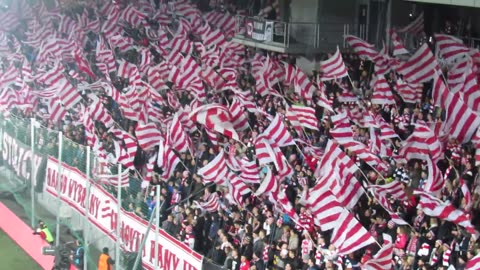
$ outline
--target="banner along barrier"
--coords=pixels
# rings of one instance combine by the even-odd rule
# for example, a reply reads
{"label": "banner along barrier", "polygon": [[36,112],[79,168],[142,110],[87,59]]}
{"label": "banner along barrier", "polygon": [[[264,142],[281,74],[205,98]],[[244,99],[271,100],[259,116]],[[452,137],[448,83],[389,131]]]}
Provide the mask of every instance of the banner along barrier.
{"label": "banner along barrier", "polygon": [[[86,198],[87,193],[86,188],[86,178],[84,174],[77,169],[62,163],[62,176],[59,180],[58,169],[58,160],[52,157],[48,157],[46,164],[45,175],[44,192],[52,196],[57,197],[57,184],[60,180],[60,190],[61,200],[68,204],[80,215],[85,215],[85,210],[86,200],[89,200],[89,220],[93,224],[110,238],[115,241],[121,241],[124,251],[131,252],[137,252],[145,236],[148,223],[144,220],[129,212],[122,210],[120,214],[121,216],[121,233],[119,239],[115,233],[117,222],[117,200],[100,186],[94,183],[91,183],[90,198]],[[201,270],[203,257],[199,254],[190,249],[185,245],[169,235],[164,231],[160,229],[160,239],[158,243],[159,268],[166,270]],[[145,268],[150,269],[155,269],[155,229],[152,229],[149,234],[145,245],[142,251],[142,263]]]}
{"label": "banner along barrier", "polygon": [[2,145],[1,160],[5,166],[15,173],[26,185],[29,180],[30,182],[32,172],[31,167],[33,164],[34,168],[34,178],[37,183],[32,183],[38,192],[42,192],[43,180],[45,175],[44,168],[45,170],[46,158],[42,155],[32,153],[30,146],[27,146],[17,140],[6,132],[4,132],[1,144]]}

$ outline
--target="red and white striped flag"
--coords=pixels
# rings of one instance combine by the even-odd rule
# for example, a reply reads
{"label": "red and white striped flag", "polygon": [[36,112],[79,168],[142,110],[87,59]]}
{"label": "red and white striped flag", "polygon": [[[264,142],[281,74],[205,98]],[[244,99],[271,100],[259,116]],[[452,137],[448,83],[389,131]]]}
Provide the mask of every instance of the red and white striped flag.
{"label": "red and white striped flag", "polygon": [[442,144],[439,140],[435,133],[428,127],[423,125],[415,124],[414,130],[410,136],[404,141],[402,146],[399,151],[399,155],[404,157],[408,160],[413,159],[421,159],[423,160],[426,156],[430,156],[434,162],[437,162],[438,160],[443,158],[443,149]]}
{"label": "red and white striped flag", "polygon": [[407,200],[408,198],[401,183],[402,182],[396,181],[395,180],[391,182],[383,185],[370,185],[369,187],[373,192],[374,193],[385,195],[389,195],[394,198],[400,200]]}
{"label": "red and white striped flag", "polygon": [[448,73],[448,78],[447,83],[451,91],[455,93],[459,92],[458,93],[463,100],[473,111],[478,112],[480,111],[480,91],[476,74],[473,72],[472,68],[473,64],[470,60],[466,60],[458,63],[451,68]]}
{"label": "red and white striped flag", "polygon": [[163,138],[160,138],[159,148],[158,153],[157,166],[163,170],[162,177],[166,179],[167,179],[171,176],[172,176],[176,168],[181,162],[180,158],[178,157],[166,142]]}
{"label": "red and white striped flag", "polygon": [[397,30],[397,32],[402,33],[414,34],[418,34],[424,31],[424,16],[423,12],[417,16],[413,21],[406,26],[402,28]]}
{"label": "red and white striped flag", "polygon": [[308,77],[307,74],[297,67],[296,69],[296,73],[293,81],[294,85],[295,92],[300,95],[300,96],[306,100],[312,100],[312,97],[316,90],[316,89]]}
{"label": "red and white striped flag", "polygon": [[432,159],[427,156],[422,159],[427,161],[428,172],[428,176],[426,181],[425,184],[424,190],[433,194],[440,194],[440,193],[443,189],[445,184],[445,180],[441,172],[436,163],[432,161]]}
{"label": "red and white striped flag", "polygon": [[228,173],[228,169],[225,157],[223,151],[219,151],[221,152],[211,161],[206,165],[199,169],[197,173],[201,176],[206,183],[213,182],[217,184],[221,185],[225,184],[225,179]]}
{"label": "red and white striped flag", "polygon": [[280,150],[275,144],[271,144],[269,139],[267,135],[264,133],[262,133],[255,138],[255,143],[254,143],[256,155],[257,160],[260,165],[264,165],[268,164],[272,162],[276,165],[275,167],[279,168],[278,164],[282,161],[276,158],[276,153],[281,151]]}
{"label": "red and white striped flag", "polygon": [[179,115],[176,113],[174,116],[172,121],[170,127],[168,134],[168,140],[173,149],[180,153],[181,153],[189,151],[193,154],[193,145],[190,137],[185,130],[179,119]]}
{"label": "red and white striped flag", "polygon": [[381,134],[380,138],[382,139],[380,140],[387,140],[393,138],[397,138],[398,136],[393,128],[385,121],[381,115],[380,115],[376,117],[375,120],[380,130]]}
{"label": "red and white striped flag", "polygon": [[442,34],[434,34],[436,48],[439,56],[441,58],[448,63],[451,63],[460,58],[467,56],[469,53],[469,48],[464,45],[462,40],[450,35]]}
{"label": "red and white striped flag", "polygon": [[265,167],[267,171],[265,176],[255,193],[255,196],[260,196],[263,194],[267,194],[278,191],[279,187],[278,179],[273,175],[271,170],[269,166]]}
{"label": "red and white striped flag", "polygon": [[295,209],[290,202],[287,197],[285,192],[281,186],[278,192],[270,193],[270,198],[277,208],[279,208],[281,212],[287,214],[287,215],[295,220],[298,220],[298,216],[295,211]]}
{"label": "red and white striped flag", "polygon": [[134,5],[129,5],[120,13],[120,17],[119,19],[124,21],[133,26],[134,27],[138,27],[148,16],[149,15],[143,13],[135,8]]}
{"label": "red and white striped flag", "polygon": [[348,75],[348,71],[346,67],[342,57],[339,49],[337,45],[337,49],[335,53],[328,59],[324,61],[320,62],[320,72],[322,72],[322,75],[321,80],[323,81],[334,80],[349,76]]}
{"label": "red and white striped flag", "polygon": [[350,140],[344,140],[338,141],[339,144],[349,151],[355,154],[358,158],[362,160],[368,164],[373,167],[383,163],[383,161],[373,153],[372,153],[366,145],[360,142],[356,141],[354,141],[352,137]]}
{"label": "red and white striped flag", "polygon": [[245,183],[258,184],[260,183],[260,176],[261,168],[257,166],[256,162],[254,161],[242,160],[242,164],[241,171],[239,176]]}
{"label": "red and white striped flag", "polygon": [[279,147],[283,147],[288,146],[296,144],[295,143],[292,136],[286,127],[279,113],[277,113],[270,124],[265,130],[264,132],[268,137],[270,142],[275,144],[279,146]]}
{"label": "red and white striped flag", "polygon": [[240,103],[236,97],[234,97],[232,102],[229,107],[229,110],[231,115],[231,119],[234,129],[238,131],[243,131],[248,129],[249,128],[249,124],[247,116],[244,111],[243,108],[244,108],[241,103]]}
{"label": "red and white striped flag", "polygon": [[360,58],[369,60],[373,60],[378,54],[379,53],[375,50],[375,46],[363,40],[358,37],[351,35],[345,35],[345,40]]}
{"label": "red and white striped flag", "polygon": [[437,217],[443,220],[449,221],[453,223],[461,226],[465,228],[469,233],[473,234],[477,233],[469,218],[463,211],[457,209],[449,202],[444,202],[433,196],[425,192],[415,191],[413,194],[420,195],[420,199],[419,203],[417,207],[423,210],[425,214],[433,217]]}
{"label": "red and white striped flag", "polygon": [[446,81],[448,86],[452,92],[456,92],[460,90],[459,87],[465,83],[466,75],[472,71],[473,64],[474,64],[471,58],[465,58],[458,61],[452,66],[448,69],[447,81]]}
{"label": "red and white striped flag", "polygon": [[[119,179],[119,175],[117,174],[97,174],[93,176],[95,177],[95,178],[100,184],[114,186],[118,186]],[[129,177],[130,175],[128,170],[123,170],[121,174],[120,175],[120,186],[123,187],[128,187],[129,185],[130,178]]]}
{"label": "red and white striped flag", "polygon": [[392,55],[395,56],[407,54],[409,54],[409,52],[405,47],[400,39],[400,38],[397,33],[393,30],[391,32],[391,38],[393,50]]}
{"label": "red and white striped flag", "polygon": [[404,102],[416,104],[421,102],[422,100],[423,84],[416,84],[405,82],[401,81],[403,80],[398,79],[396,82],[395,89],[400,96],[403,100]]}
{"label": "red and white striped flag", "polygon": [[48,109],[50,116],[50,120],[51,120],[56,123],[64,118],[67,113],[67,112],[62,104],[62,103],[59,98],[55,97],[53,98],[51,98],[48,103]]}
{"label": "red and white striped flag", "polygon": [[468,212],[469,211],[470,211],[473,204],[471,193],[468,186],[465,181],[461,178],[460,178],[459,182],[460,188],[463,194],[463,197],[465,201],[464,210]]}
{"label": "red and white striped flag", "polygon": [[327,231],[333,229],[338,225],[337,221],[341,214],[346,211],[342,206],[337,200],[333,193],[325,186],[317,184],[315,187],[308,192],[308,196],[306,199],[306,205],[311,211],[314,218],[314,223],[321,228],[322,231]]}
{"label": "red and white striped flag", "polygon": [[439,71],[440,67],[435,57],[429,48],[427,43],[424,43],[407,61],[399,64],[396,69],[398,73],[403,75],[403,79],[410,83],[423,83],[428,81],[435,77],[435,74]]}
{"label": "red and white striped flag", "polygon": [[363,264],[362,269],[369,270],[391,270],[393,265],[393,247],[394,249],[392,238],[389,234],[382,234],[384,242],[381,248],[373,257]]}
{"label": "red and white striped flag", "polygon": [[63,79],[58,82],[55,86],[57,89],[57,94],[59,98],[64,106],[66,110],[68,110],[72,108],[82,100],[82,98],[78,92],[78,89],[71,84],[67,79]]}
{"label": "red and white striped flag", "polygon": [[194,203],[198,204],[198,206],[208,212],[216,212],[219,210],[220,206],[217,193],[211,193],[213,194],[208,194],[207,198],[204,198],[204,202],[200,202],[194,201]]}
{"label": "red and white striped flag", "polygon": [[468,261],[465,268],[467,270],[476,270],[480,269],[480,253],[474,257],[468,260]]}
{"label": "red and white striped flag", "polygon": [[352,130],[350,122],[346,112],[344,111],[342,112],[331,116],[331,120],[333,124],[334,127],[330,130],[330,134],[335,140],[339,141],[348,140],[346,141],[352,140],[353,136],[353,130]]}
{"label": "red and white striped flag", "polygon": [[189,116],[193,120],[191,121],[197,122],[203,125],[210,130],[214,130],[228,137],[236,140],[240,139],[231,122],[231,116],[229,110],[225,106],[217,104],[208,104],[199,107],[192,111]]}
{"label": "red and white striped flag", "polygon": [[373,104],[386,105],[394,105],[395,101],[390,86],[387,81],[383,75],[378,75],[374,81],[373,86],[374,91],[372,96],[371,97],[371,103]]}
{"label": "red and white striped flag", "polygon": [[148,150],[158,145],[159,142],[161,137],[161,133],[159,129],[155,124],[151,123],[147,124],[138,124],[135,131],[135,134],[138,141],[139,146],[144,150]]}
{"label": "red and white striped flag", "polygon": [[119,67],[118,65],[117,75],[122,78],[130,80],[129,81],[129,85],[140,85],[141,77],[141,76],[137,67],[137,66],[124,60],[119,60]]}
{"label": "red and white striped flag", "polygon": [[299,129],[306,128],[314,130],[318,130],[318,119],[315,114],[315,109],[310,107],[295,105],[291,105],[287,110],[286,117],[295,128]]}
{"label": "red and white striped flag", "polygon": [[157,152],[148,159],[146,166],[146,171],[144,181],[148,181],[147,182],[151,181],[152,178],[155,165],[156,162],[158,158],[158,152]]}
{"label": "red and white striped flag", "polygon": [[80,71],[85,73],[86,74],[93,80],[95,80],[95,76],[92,70],[91,70],[89,62],[85,59],[80,49],[78,48],[72,52],[73,56],[76,61],[76,65],[77,64]]}
{"label": "red and white striped flag", "polygon": [[391,220],[396,224],[399,225],[407,225],[409,224],[398,215],[394,210],[388,198],[387,197],[388,194],[385,192],[376,192],[374,188],[372,193],[375,199],[380,206],[382,206],[389,215]]}
{"label": "red and white striped flag", "polygon": [[[443,81],[437,74],[434,80],[432,93],[432,97],[436,105],[437,105],[444,109],[446,114],[445,128],[450,131],[449,136],[455,138],[460,142],[468,142],[472,137],[477,129],[480,125],[480,117],[467,106],[460,97],[458,93],[450,93]],[[463,117],[457,117],[461,115]]]}
{"label": "red and white striped flag", "polygon": [[317,178],[317,185],[319,184],[327,186],[337,198],[338,201],[344,206],[350,209],[353,208],[363,194],[364,190],[354,175],[357,169],[357,168],[353,161],[341,150],[337,144],[329,140],[325,149],[325,153],[320,161],[314,174]]}
{"label": "red and white striped flag", "polygon": [[337,225],[333,230],[331,241],[331,244],[336,247],[339,255],[347,255],[353,252],[369,245],[375,243],[375,239],[371,235],[360,223],[355,217],[345,210],[339,217]]}

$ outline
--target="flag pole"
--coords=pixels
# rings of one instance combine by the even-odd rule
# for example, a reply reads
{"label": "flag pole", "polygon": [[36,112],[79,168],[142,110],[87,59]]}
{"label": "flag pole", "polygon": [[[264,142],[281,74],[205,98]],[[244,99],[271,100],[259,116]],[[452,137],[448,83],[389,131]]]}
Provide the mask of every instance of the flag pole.
{"label": "flag pole", "polygon": [[118,167],[117,174],[118,172],[117,195],[117,221],[116,232],[115,253],[115,263],[118,264],[120,263],[120,248],[121,236],[120,238],[121,232],[121,209],[122,187],[122,167],[121,163],[118,163]]}

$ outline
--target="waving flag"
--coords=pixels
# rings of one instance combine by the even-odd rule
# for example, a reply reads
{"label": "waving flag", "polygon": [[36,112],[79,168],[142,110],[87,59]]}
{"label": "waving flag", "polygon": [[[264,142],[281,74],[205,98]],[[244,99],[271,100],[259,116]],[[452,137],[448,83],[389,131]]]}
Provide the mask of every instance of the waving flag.
{"label": "waving flag", "polygon": [[375,256],[364,263],[362,269],[371,270],[388,270],[392,269],[393,259],[392,261],[393,253],[393,247],[394,249],[392,238],[389,234],[383,234],[383,238],[384,242],[381,248],[375,255]]}
{"label": "waving flag", "polygon": [[304,106],[292,105],[287,110],[286,117],[294,127],[299,128],[306,128],[314,130],[318,130],[318,120],[315,114],[315,109],[308,107]]}
{"label": "waving flag", "polygon": [[339,48],[337,46],[337,49],[335,53],[328,59],[324,61],[320,62],[320,71],[323,73],[321,79],[323,81],[334,80],[349,76],[348,75],[348,71],[346,67],[340,52]]}
{"label": "waving flag", "polygon": [[469,48],[464,45],[462,40],[452,36],[444,34],[436,34],[434,35],[436,47],[438,51],[439,56],[443,59],[448,62],[452,62],[456,60],[469,54]]}
{"label": "waving flag", "polygon": [[271,169],[267,166],[265,167],[267,171],[267,172],[261,184],[255,193],[255,196],[260,196],[263,194],[268,194],[272,192],[277,192],[279,187],[279,184],[276,178],[272,173]]}
{"label": "waving flag", "polygon": [[292,145],[296,144],[295,143],[292,136],[286,127],[282,119],[281,118],[280,114],[277,113],[268,127],[266,128],[264,132],[268,137],[270,142],[275,144],[281,147]]}
{"label": "waving flag", "polygon": [[395,56],[407,54],[409,54],[409,52],[404,46],[397,33],[393,30],[391,32],[391,37],[393,49],[393,51],[392,55]]}
{"label": "waving flag", "polygon": [[189,151],[193,154],[193,145],[191,139],[188,135],[180,121],[179,118],[178,114],[176,113],[173,118],[172,122],[171,122],[168,134],[168,141],[174,150],[175,150],[181,153],[184,152]]}
{"label": "waving flag", "polygon": [[136,136],[137,137],[139,146],[144,150],[148,150],[158,145],[159,142],[161,137],[161,133],[159,129],[157,128],[155,124],[151,123],[150,124],[140,125],[142,124],[137,125],[135,132]]}
{"label": "waving flag", "polygon": [[340,221],[334,229],[332,234],[331,243],[333,245],[336,247],[339,255],[347,255],[357,250],[376,242],[371,235],[349,212],[345,211],[340,216],[338,220]]}
{"label": "waving flag", "polygon": [[190,117],[192,121],[197,122],[203,125],[210,130],[214,130],[228,137],[236,140],[240,139],[238,134],[235,130],[231,121],[231,115],[228,109],[224,106],[216,104],[211,104],[207,105],[204,105],[194,110],[190,113]]}
{"label": "waving flag", "polygon": [[378,75],[375,80],[373,84],[373,88],[374,90],[373,94],[371,98],[371,103],[374,104],[387,105],[391,105],[395,104],[395,102],[390,86],[387,81],[383,75]]}
{"label": "waving flag", "polygon": [[404,141],[402,146],[399,151],[399,155],[404,156],[407,160],[414,159],[423,159],[429,155],[435,162],[442,158],[443,158],[443,148],[441,143],[438,138],[435,134],[429,127],[417,124],[415,124],[414,130],[410,136]]}
{"label": "waving flag", "polygon": [[360,184],[354,175],[357,169],[358,169],[352,160],[341,150],[337,144],[329,140],[326,147],[325,152],[314,173],[315,177],[318,177],[317,184],[321,184],[327,186],[337,198],[337,199],[341,204],[350,209],[356,204],[364,192]]}
{"label": "waving flag", "polygon": [[[435,102],[435,104],[445,109],[446,117],[445,125],[447,130],[450,130],[449,135],[461,142],[466,142],[470,140],[474,134],[476,130],[480,125],[480,116],[474,112],[463,102],[458,93],[451,94],[442,80],[437,74],[434,81],[432,93],[432,97]],[[458,117],[460,115],[463,117]]]}
{"label": "waving flag", "polygon": [[225,157],[223,152],[220,152],[213,160],[203,167],[198,170],[198,175],[202,176],[205,182],[213,182],[217,184],[221,185],[225,183],[225,178],[228,172],[228,169]]}
{"label": "waving flag", "polygon": [[420,200],[418,206],[418,208],[422,209],[425,213],[425,214],[433,217],[437,217],[443,220],[449,221],[459,225],[463,227],[470,233],[475,234],[476,231],[469,218],[463,211],[455,209],[455,207],[449,202],[444,202],[433,196],[427,193],[423,192],[416,191],[415,194],[420,195]]}
{"label": "waving flag", "polygon": [[375,46],[355,36],[351,35],[345,35],[345,40],[353,49],[358,56],[363,59],[373,60],[378,54],[379,53],[375,50]]}
{"label": "waving flag", "polygon": [[306,205],[311,211],[314,218],[314,223],[318,226],[324,231],[327,231],[333,229],[338,226],[338,220],[341,214],[346,211],[342,206],[337,200],[334,194],[325,186],[317,184],[313,189],[308,192],[308,197],[306,201]]}
{"label": "waving flag", "polygon": [[176,168],[181,161],[180,159],[174,152],[166,142],[163,138],[160,138],[158,154],[157,161],[157,166],[163,170],[162,177],[166,179],[167,179],[171,176],[172,176]]}
{"label": "waving flag", "polygon": [[421,33],[424,29],[424,16],[423,12],[417,16],[411,23],[406,26],[402,28],[397,30],[400,33],[416,34]]}
{"label": "waving flag", "polygon": [[435,74],[439,71],[440,67],[435,57],[429,48],[427,43],[424,43],[407,61],[400,64],[396,69],[398,73],[403,75],[404,80],[410,83],[423,83],[428,81],[434,78]]}

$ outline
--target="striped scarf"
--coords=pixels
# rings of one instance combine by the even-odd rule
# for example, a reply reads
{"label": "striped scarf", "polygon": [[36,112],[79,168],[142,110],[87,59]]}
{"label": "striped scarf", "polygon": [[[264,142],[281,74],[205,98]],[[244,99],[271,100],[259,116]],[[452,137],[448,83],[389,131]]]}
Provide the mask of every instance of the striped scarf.
{"label": "striped scarf", "polygon": [[265,245],[262,256],[263,257],[263,261],[266,262],[268,262],[269,258],[268,253],[269,255],[269,250],[270,246],[269,245]]}
{"label": "striped scarf", "polygon": [[446,181],[449,175],[451,170],[452,170],[452,166],[449,166],[446,170],[444,176],[444,178]]}
{"label": "striped scarf", "polygon": [[318,246],[317,250],[316,248],[315,259],[315,263],[316,265],[320,265],[322,264],[324,260],[324,256],[322,252],[322,247],[320,246]]}
{"label": "striped scarf", "polygon": [[301,245],[301,251],[302,257],[306,257],[311,251],[313,247],[312,242],[308,239],[303,239]]}
{"label": "striped scarf", "polygon": [[409,255],[414,256],[417,254],[415,254],[417,247],[418,242],[418,238],[414,236],[414,237],[411,238],[407,246],[406,253]]}
{"label": "striped scarf", "polygon": [[447,249],[443,254],[442,261],[443,266],[444,266],[448,267],[450,264],[449,262],[451,254],[451,249]]}

